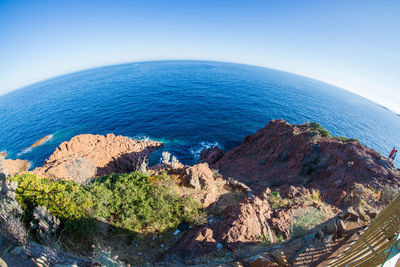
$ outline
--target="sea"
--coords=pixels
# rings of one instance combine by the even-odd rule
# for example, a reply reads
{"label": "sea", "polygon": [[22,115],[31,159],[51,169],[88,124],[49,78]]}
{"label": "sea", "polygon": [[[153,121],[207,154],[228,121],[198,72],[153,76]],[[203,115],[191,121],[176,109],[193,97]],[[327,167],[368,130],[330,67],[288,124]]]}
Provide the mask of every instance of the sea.
{"label": "sea", "polygon": [[[168,151],[185,164],[193,164],[199,161],[200,150],[215,145],[226,151],[240,144],[244,138],[266,125],[271,119],[283,119],[293,124],[317,121],[333,135],[357,138],[363,144],[387,156],[393,146],[400,146],[400,117],[393,112],[371,101],[342,89],[317,80],[277,70],[247,65],[219,62],[197,61],[152,61],[109,66],[82,71],[58,77],[31,85],[4,95],[0,96],[0,151],[7,152],[7,158],[29,160],[32,168],[41,166],[60,144],[78,134],[105,134],[110,133],[127,136],[134,139],[148,139],[162,141],[166,146],[151,155],[150,164],[158,163],[162,151]],[[37,148],[28,149],[34,142],[46,135],[51,135],[51,140]]]}

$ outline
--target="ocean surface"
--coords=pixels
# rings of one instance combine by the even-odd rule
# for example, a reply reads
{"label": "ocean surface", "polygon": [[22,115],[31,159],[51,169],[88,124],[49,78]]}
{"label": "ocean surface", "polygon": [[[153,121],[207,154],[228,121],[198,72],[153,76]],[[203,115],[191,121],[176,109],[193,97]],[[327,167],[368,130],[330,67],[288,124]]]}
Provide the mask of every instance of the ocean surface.
{"label": "ocean surface", "polygon": [[[198,160],[199,153],[205,146],[218,145],[226,151],[240,144],[244,137],[263,127],[272,119],[284,119],[291,123],[303,123],[307,121],[317,121],[334,135],[358,138],[361,142],[386,156],[393,146],[400,145],[400,117],[392,112],[366,99],[339,88],[311,79],[277,70],[245,65],[216,62],[194,61],[161,61],[134,63],[96,68],[59,77],[29,86],[0,97],[0,150],[8,153],[8,158],[19,158],[29,160],[33,167],[42,165],[60,143],[78,134],[88,133],[97,134],[115,133],[137,139],[152,139],[164,142],[166,147],[152,155],[151,164],[158,162],[162,150],[169,151],[183,163],[192,164]],[[46,135],[52,135],[52,139],[43,145],[30,150],[26,149],[36,141]]]}

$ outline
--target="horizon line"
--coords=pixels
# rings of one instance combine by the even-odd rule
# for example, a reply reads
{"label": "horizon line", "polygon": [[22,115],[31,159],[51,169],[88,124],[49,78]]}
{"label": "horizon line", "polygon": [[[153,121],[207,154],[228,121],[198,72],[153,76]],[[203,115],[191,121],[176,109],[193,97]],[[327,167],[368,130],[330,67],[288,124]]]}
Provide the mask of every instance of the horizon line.
{"label": "horizon line", "polygon": [[24,89],[28,87],[32,86],[59,78],[83,72],[98,69],[123,65],[136,64],[143,63],[170,62],[178,62],[191,61],[204,62],[225,63],[230,64],[243,65],[253,67],[257,67],[272,70],[278,71],[290,74],[317,81],[337,88],[351,93],[370,101],[379,106],[393,113],[398,116],[400,116],[400,110],[396,111],[385,105],[375,100],[360,94],[357,92],[342,87],[334,84],[330,82],[324,81],[314,77],[277,68],[273,68],[268,66],[260,65],[256,65],[247,63],[237,62],[222,60],[200,59],[171,59],[145,59],[136,61],[113,63],[107,65],[95,66],[87,68],[74,70],[69,72],[62,73],[58,75],[44,78],[35,82],[24,85],[10,90],[3,93],[0,93],[0,97],[2,97]]}

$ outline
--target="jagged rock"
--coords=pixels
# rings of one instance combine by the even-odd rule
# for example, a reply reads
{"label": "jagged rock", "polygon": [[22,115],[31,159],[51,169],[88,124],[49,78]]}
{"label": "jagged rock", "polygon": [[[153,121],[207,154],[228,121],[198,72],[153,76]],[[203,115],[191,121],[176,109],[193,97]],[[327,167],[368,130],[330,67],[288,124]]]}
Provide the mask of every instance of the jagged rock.
{"label": "jagged rock", "polygon": [[336,234],[336,233],[338,230],[338,226],[336,224],[335,220],[330,220],[326,225],[326,232],[328,235],[332,235]]}
{"label": "jagged rock", "polygon": [[34,219],[32,223],[32,229],[35,229],[41,240],[46,241],[50,241],[54,236],[60,224],[60,220],[52,215],[50,213],[47,209],[48,208],[44,207],[39,206],[34,209],[33,213],[33,217]]}
{"label": "jagged rock", "polygon": [[223,153],[222,149],[217,146],[211,146],[213,147],[203,149],[200,154],[200,163],[208,163],[211,168],[218,160],[219,160],[223,157]]}
{"label": "jagged rock", "polygon": [[250,187],[249,187],[243,183],[231,178],[227,178],[229,179],[226,182],[226,184],[234,188],[242,191],[243,192],[247,193],[247,196],[250,198],[254,197],[253,193]]}
{"label": "jagged rock", "polygon": [[238,205],[228,207],[224,212],[224,218],[220,221],[209,223],[199,228],[188,231],[174,249],[175,253],[180,253],[185,257],[199,256],[215,250],[218,242],[229,249],[235,249],[241,246],[259,241],[261,237],[267,237],[271,240],[273,239],[271,229],[268,223],[272,213],[268,200],[269,188],[257,197],[246,199]]}
{"label": "jagged rock", "polygon": [[0,180],[1,180],[5,179],[8,175],[7,171],[4,166],[4,163],[6,154],[4,153],[0,153]]}
{"label": "jagged rock", "polygon": [[[291,185],[295,185],[299,187],[303,185],[324,192],[324,197],[326,202],[340,205],[336,207],[342,207],[342,191],[347,191],[350,185],[357,183],[373,185],[377,188],[382,188],[385,183],[400,186],[400,175],[395,169],[379,163],[382,158],[373,150],[359,143],[340,141],[334,138],[322,137],[317,132],[318,138],[312,139],[313,133],[308,124],[300,125],[292,125],[282,120],[272,120],[263,128],[259,130],[254,134],[247,136],[239,146],[228,151],[213,167],[217,168],[224,177],[231,177],[247,184],[256,194],[262,191],[265,187],[278,188],[283,192]],[[297,193],[293,192],[290,196]]]}
{"label": "jagged rock", "polygon": [[193,166],[186,169],[186,183],[191,186],[197,189],[210,189],[214,187],[214,177],[213,173],[209,167],[206,164],[202,163]]}
{"label": "jagged rock", "polygon": [[290,186],[287,190],[286,193],[283,194],[283,197],[286,198],[292,199],[296,197],[303,196],[309,193],[309,190],[303,187],[298,187],[291,185]]}
{"label": "jagged rock", "polygon": [[107,175],[113,173],[119,173],[133,171],[139,160],[148,156],[153,150],[162,146],[162,143],[154,141],[143,141],[133,140],[127,137],[108,134],[106,136],[98,135],[84,134],[73,137],[70,141],[63,142],[45,162],[44,166],[35,169],[33,173],[52,179],[62,179],[71,180],[82,183],[86,182],[95,176]]}
{"label": "jagged rock", "polygon": [[90,180],[96,176],[97,172],[97,167],[89,160],[82,158],[75,158],[70,161],[65,163],[65,168],[67,172],[69,177],[74,181],[82,184],[85,183],[90,182]]}
{"label": "jagged rock", "polygon": [[376,209],[370,208],[372,209],[367,210],[367,212],[366,212],[369,217],[373,219],[374,218],[378,215],[378,211]]}
{"label": "jagged rock", "polygon": [[352,207],[348,207],[345,212],[344,215],[344,220],[355,221],[357,221],[359,217],[359,215]]}
{"label": "jagged rock", "polygon": [[346,231],[346,226],[343,220],[338,220],[336,224],[337,226],[337,233],[338,237],[343,237]]}

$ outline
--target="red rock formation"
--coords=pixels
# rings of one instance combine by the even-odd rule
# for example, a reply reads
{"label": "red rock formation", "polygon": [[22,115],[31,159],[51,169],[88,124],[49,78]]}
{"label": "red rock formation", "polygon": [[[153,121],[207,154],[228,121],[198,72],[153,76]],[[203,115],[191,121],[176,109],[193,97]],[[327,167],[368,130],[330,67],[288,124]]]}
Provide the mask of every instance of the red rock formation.
{"label": "red rock formation", "polygon": [[209,167],[205,164],[198,164],[193,166],[186,169],[185,172],[186,174],[185,179],[187,184],[197,189],[210,189],[214,187],[214,180],[213,173]]}
{"label": "red rock formation", "polygon": [[12,176],[22,172],[28,171],[30,164],[30,162],[26,160],[16,159],[17,160],[7,159],[5,160],[4,161],[4,167],[6,170],[8,175]]}
{"label": "red rock formation", "polygon": [[235,249],[243,245],[254,243],[259,241],[264,237],[272,240],[271,231],[267,221],[271,218],[272,212],[268,200],[269,189],[266,190],[256,198],[248,198],[236,206],[229,206],[224,212],[224,218],[220,221],[210,223],[200,228],[189,231],[174,249],[175,252],[182,253],[183,257],[199,256],[210,252],[216,249],[218,243],[230,249]]}
{"label": "red rock formation", "polygon": [[77,182],[83,183],[95,176],[107,175],[113,173],[120,173],[134,170],[135,165],[139,158],[145,157],[155,149],[161,147],[162,143],[154,141],[141,141],[133,140],[127,137],[110,134],[105,136],[99,135],[84,134],[73,137],[70,141],[63,142],[45,162],[44,166],[35,169],[33,173],[53,179],[60,179],[73,180]]}
{"label": "red rock formation", "polygon": [[10,159],[6,159],[4,158],[8,155],[6,153],[2,152],[0,152],[0,173],[2,173],[7,176],[7,175],[12,176],[22,172],[24,172],[28,170],[30,166],[30,162],[25,160],[18,159],[14,160]]}
{"label": "red rock formation", "polygon": [[218,168],[225,177],[232,177],[241,181],[248,185],[257,193],[269,187],[285,193],[290,185],[302,186],[319,189],[329,203],[342,203],[337,198],[350,188],[354,182],[382,189],[383,184],[389,183],[396,187],[400,187],[400,176],[397,170],[387,163],[386,159],[377,152],[358,143],[348,143],[332,138],[318,136],[308,125],[292,125],[282,120],[271,120],[269,124],[252,135],[246,137],[241,145],[229,151],[212,167]]}
{"label": "red rock formation", "polygon": [[43,137],[30,146],[30,148],[34,148],[43,144],[47,142],[53,138],[53,135],[47,135]]}
{"label": "red rock formation", "polygon": [[213,147],[203,149],[200,154],[200,163],[207,163],[211,166],[213,165],[219,160],[223,157],[223,151],[217,146],[211,146]]}

